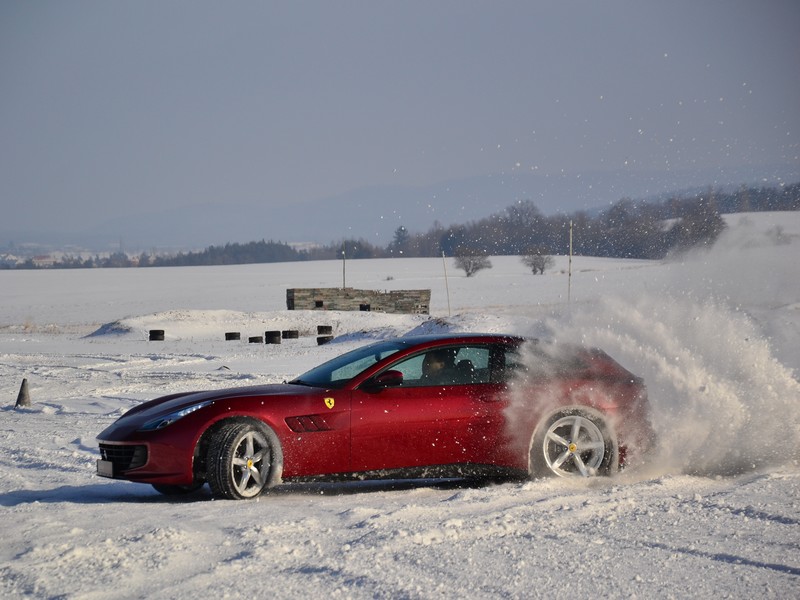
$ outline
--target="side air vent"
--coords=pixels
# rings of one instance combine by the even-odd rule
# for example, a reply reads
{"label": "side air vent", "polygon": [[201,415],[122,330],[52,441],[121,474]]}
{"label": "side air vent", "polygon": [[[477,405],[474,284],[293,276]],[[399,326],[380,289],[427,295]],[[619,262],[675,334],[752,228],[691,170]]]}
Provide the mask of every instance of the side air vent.
{"label": "side air vent", "polygon": [[331,428],[322,415],[306,415],[308,416],[286,417],[285,421],[288,426],[293,432],[300,433],[310,432],[329,431]]}

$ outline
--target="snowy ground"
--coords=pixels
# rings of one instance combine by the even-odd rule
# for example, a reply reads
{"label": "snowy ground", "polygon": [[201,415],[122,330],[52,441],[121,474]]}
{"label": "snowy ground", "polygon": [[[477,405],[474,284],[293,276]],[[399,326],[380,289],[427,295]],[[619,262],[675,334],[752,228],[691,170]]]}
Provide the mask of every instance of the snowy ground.
{"label": "snowy ground", "polygon": [[[546,276],[531,276],[516,257],[493,257],[493,268],[468,279],[448,261],[446,287],[442,259],[402,259],[347,262],[346,285],[377,289],[432,288],[432,317],[285,310],[285,288],[342,285],[341,262],[206,268],[56,271],[0,271],[0,514],[5,541],[0,548],[0,598],[70,598],[321,597],[362,598],[682,597],[787,598],[800,594],[800,275],[797,265],[800,213],[729,216],[731,228],[711,252],[664,263],[575,258],[569,304],[565,257]],[[94,475],[95,435],[123,412],[143,400],[173,391],[278,382],[352,347],[382,336],[429,330],[507,331],[599,345],[647,381],[661,444],[650,466],[609,479],[579,482],[552,479],[477,486],[455,481],[284,485],[251,502],[212,501],[206,490],[186,500],[162,497],[148,486],[99,479]],[[275,329],[299,329],[302,337],[276,346],[247,344],[246,337]],[[22,379],[28,379],[33,407],[13,409]],[[336,342],[317,347],[316,325],[333,325]],[[165,342],[146,341],[150,328],[166,329]],[[241,331],[243,342],[224,342],[226,331]]]}

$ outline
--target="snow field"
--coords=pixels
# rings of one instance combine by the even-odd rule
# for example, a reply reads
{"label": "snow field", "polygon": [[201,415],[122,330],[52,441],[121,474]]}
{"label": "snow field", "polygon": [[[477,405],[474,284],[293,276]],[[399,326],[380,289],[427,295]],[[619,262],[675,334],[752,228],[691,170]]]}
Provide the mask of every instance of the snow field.
{"label": "snow field", "polygon": [[[0,272],[0,458],[0,514],[5,542],[0,548],[0,598],[220,598],[329,596],[336,598],[525,598],[550,596],[672,598],[789,598],[800,589],[800,400],[800,285],[796,265],[800,218],[793,214],[729,216],[731,228],[711,251],[659,263],[574,258],[571,305],[566,301],[566,258],[544,276],[531,276],[516,257],[492,257],[494,267],[468,279],[448,266],[451,310],[448,314],[441,259],[348,262],[349,286],[382,289],[432,287],[432,316],[285,311],[285,287],[340,285],[341,269],[324,263],[207,268],[66,272]],[[146,486],[95,477],[96,434],[131,406],[169,392],[283,381],[349,348],[392,335],[447,330],[519,333],[599,346],[647,382],[660,442],[652,462],[612,478],[586,481],[551,479],[491,484],[454,481],[284,485],[251,502],[213,501],[207,490],[183,499],[165,498]],[[243,337],[283,328],[299,329],[304,336],[273,346],[224,341],[224,331],[241,331]],[[336,341],[318,347],[314,336],[317,324],[333,324]],[[12,408],[23,377],[29,379],[32,407]],[[146,341],[150,328],[166,329],[165,342]]]}

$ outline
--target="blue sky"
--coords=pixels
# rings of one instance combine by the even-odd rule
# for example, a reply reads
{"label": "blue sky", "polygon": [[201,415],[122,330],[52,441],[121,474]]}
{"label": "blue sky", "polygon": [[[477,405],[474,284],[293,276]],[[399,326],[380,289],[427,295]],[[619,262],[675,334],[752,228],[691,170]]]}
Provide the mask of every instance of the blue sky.
{"label": "blue sky", "polygon": [[545,174],[624,170],[721,169],[746,165],[800,164],[800,1],[782,0],[478,2],[466,1],[221,2],[172,0],[131,2],[6,0],[0,4],[0,202],[4,230],[76,230],[112,218],[156,210],[226,202],[281,206],[324,198],[374,184],[420,186],[468,176],[519,171]]}

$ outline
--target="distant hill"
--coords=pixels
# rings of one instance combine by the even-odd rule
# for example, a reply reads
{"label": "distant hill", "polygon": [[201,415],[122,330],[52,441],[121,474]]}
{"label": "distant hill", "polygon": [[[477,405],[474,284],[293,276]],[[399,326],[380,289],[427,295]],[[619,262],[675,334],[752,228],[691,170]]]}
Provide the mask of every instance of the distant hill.
{"label": "distant hill", "polygon": [[622,198],[653,200],[709,188],[735,188],[742,184],[771,186],[800,181],[800,166],[785,165],[777,167],[749,167],[730,171],[658,172],[637,172],[623,171],[552,175],[515,171],[509,173],[465,178],[422,187],[380,186],[357,189],[347,193],[307,203],[279,207],[237,203],[235,199],[222,199],[217,203],[140,214],[114,219],[76,235],[49,233],[0,232],[0,243],[10,240],[20,243],[30,240],[62,247],[72,244],[94,250],[121,249],[130,252],[145,250],[192,250],[220,244],[266,239],[295,244],[327,244],[336,240],[359,238],[378,245],[387,245],[397,227],[404,225],[411,233],[428,231],[437,220],[443,226],[470,222],[500,211],[518,201],[532,200],[544,214],[569,213],[582,209],[595,214]]}

